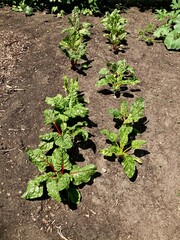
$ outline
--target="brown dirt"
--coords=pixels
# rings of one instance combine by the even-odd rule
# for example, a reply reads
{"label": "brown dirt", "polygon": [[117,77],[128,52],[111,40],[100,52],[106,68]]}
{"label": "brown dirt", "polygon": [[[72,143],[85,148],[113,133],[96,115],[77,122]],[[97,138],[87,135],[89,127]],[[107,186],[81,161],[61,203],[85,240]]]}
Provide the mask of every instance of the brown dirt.
{"label": "brown dirt", "polygon": [[[67,23],[67,16],[62,19],[42,13],[37,13],[33,16],[25,18],[24,14],[12,12],[9,8],[0,9],[0,39],[1,101],[0,115],[1,119],[1,146],[0,207],[1,215],[0,240],[24,239],[29,240],[52,240],[57,239],[80,240],[124,240],[128,239],[137,240],[178,240],[180,231],[179,220],[179,175],[179,152],[180,148],[179,135],[180,120],[179,115],[179,90],[180,53],[168,51],[161,43],[156,43],[152,46],[148,46],[137,39],[137,31],[153,21],[153,15],[150,11],[140,12],[134,7],[122,14],[128,19],[127,29],[129,33],[127,40],[128,45],[125,53],[114,54],[110,51],[103,36],[103,28],[100,23],[100,18],[87,17],[87,20],[93,24],[92,37],[88,44],[88,58],[92,61],[91,68],[86,71],[86,76],[79,75],[71,70],[69,61],[58,48],[58,43],[62,38],[61,31]],[[54,96],[58,93],[63,93],[62,84],[64,75],[71,77],[78,77],[80,88],[84,93],[90,110],[89,118],[98,125],[90,129],[96,148],[95,154],[91,149],[82,150],[86,163],[95,163],[101,176],[94,179],[94,183],[81,189],[82,199],[76,210],[72,210],[66,205],[57,203],[50,199],[39,201],[27,201],[20,198],[21,194],[25,191],[28,180],[38,173],[36,168],[27,159],[24,149],[28,146],[36,148],[39,134],[45,132],[42,111],[47,107],[44,102],[45,96]],[[150,153],[142,157],[144,163],[138,166],[138,175],[136,181],[132,182],[128,180],[118,162],[110,162],[104,159],[98,150],[106,146],[105,139],[99,132],[104,128],[114,129],[114,124],[111,117],[107,113],[107,109],[116,107],[122,99],[127,99],[130,104],[133,100],[132,93],[134,98],[141,97],[145,98],[145,115],[148,121],[146,130],[140,138],[147,140],[147,144],[143,148]],[[95,84],[98,80],[98,71],[109,61],[115,61],[119,59],[126,59],[127,63],[134,67],[141,82],[138,87],[141,91],[130,91],[131,95],[125,94],[116,99],[111,95],[105,95],[98,93]],[[57,227],[61,227],[62,233],[65,237],[59,236]]]}

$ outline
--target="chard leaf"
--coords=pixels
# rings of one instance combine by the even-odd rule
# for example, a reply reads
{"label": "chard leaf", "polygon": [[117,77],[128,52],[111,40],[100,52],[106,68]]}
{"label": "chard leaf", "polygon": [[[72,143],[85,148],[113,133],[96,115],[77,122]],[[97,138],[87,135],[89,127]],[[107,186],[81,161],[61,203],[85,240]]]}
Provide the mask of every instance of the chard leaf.
{"label": "chard leaf", "polygon": [[131,132],[132,132],[133,128],[132,126],[125,124],[124,124],[120,127],[119,131],[120,145],[122,149],[128,144],[128,137]]}
{"label": "chard leaf", "polygon": [[54,168],[58,173],[60,170],[61,170],[63,161],[63,155],[62,151],[64,151],[60,148],[56,148],[53,152],[51,157],[51,161]]}
{"label": "chard leaf", "polygon": [[99,72],[99,74],[104,75],[108,74],[109,73],[109,69],[105,68],[102,68]]}
{"label": "chard leaf", "polygon": [[68,200],[73,203],[75,204],[79,204],[81,200],[81,196],[80,192],[76,187],[72,186],[68,189],[67,190],[68,196]]}
{"label": "chard leaf", "polygon": [[131,146],[133,149],[139,149],[142,145],[146,143],[146,141],[142,140],[133,140]]}
{"label": "chard leaf", "polygon": [[46,97],[45,102],[49,105],[55,108],[62,109],[64,109],[64,99],[62,95],[58,94],[54,97]]}
{"label": "chard leaf", "polygon": [[140,83],[140,80],[136,78],[132,78],[132,79],[123,80],[122,83],[124,85],[132,85],[133,86],[137,84],[138,83]]}
{"label": "chard leaf", "polygon": [[117,146],[108,146],[110,147],[100,150],[100,152],[105,156],[111,157],[114,153],[116,156],[120,156],[122,154],[122,150]]}
{"label": "chard leaf", "polygon": [[57,178],[49,178],[46,183],[47,191],[49,196],[53,198],[52,199],[56,200],[57,202],[61,202],[61,199],[58,188]]}
{"label": "chard leaf", "polygon": [[54,145],[54,143],[52,142],[41,141],[38,147],[44,152],[46,152],[52,149]]}
{"label": "chard leaf", "polygon": [[83,184],[81,183],[86,183],[90,181],[92,174],[93,176],[96,172],[96,168],[94,164],[90,164],[88,165],[87,165],[83,167],[77,166],[79,165],[74,165],[73,168],[70,173],[73,179],[73,184],[77,186],[78,185]]}
{"label": "chard leaf", "polygon": [[101,129],[100,133],[106,136],[107,139],[112,142],[116,142],[118,137],[118,135],[117,134],[110,131],[106,129],[102,130]]}
{"label": "chard leaf", "polygon": [[120,111],[121,113],[124,117],[125,119],[127,115],[128,117],[128,111],[129,113],[128,109],[128,105],[127,101],[123,100],[120,106]]}
{"label": "chard leaf", "polygon": [[84,117],[88,114],[88,110],[87,108],[82,105],[84,104],[79,103],[75,105],[76,106],[71,107],[64,112],[64,114],[68,116],[69,117],[75,118],[76,117]]}
{"label": "chard leaf", "polygon": [[46,125],[51,124],[52,124],[53,120],[54,122],[56,118],[56,115],[54,111],[50,109],[46,109],[44,112],[44,122]]}
{"label": "chard leaf", "polygon": [[138,98],[132,105],[130,109],[130,113],[128,117],[124,122],[125,123],[129,123],[138,122],[139,119],[143,117],[144,107],[144,99],[142,98]]}
{"label": "chard leaf", "polygon": [[48,163],[47,158],[41,149],[35,149],[33,150],[29,149],[28,151],[27,149],[27,154],[29,158],[30,161],[37,166],[39,171],[42,172],[44,172],[45,171],[47,166],[48,166]]}
{"label": "chard leaf", "polygon": [[128,177],[128,178],[132,178],[134,176],[136,168],[135,163],[135,162],[132,156],[128,155],[125,155],[123,159],[122,164],[124,171]]}
{"label": "chard leaf", "polygon": [[26,191],[25,192],[21,197],[27,199],[33,199],[41,197],[43,195],[43,191],[44,187],[43,182],[47,181],[48,178],[54,175],[54,173],[50,172],[51,173],[46,173],[40,176],[38,176],[34,179],[29,181],[27,187]]}
{"label": "chard leaf", "polygon": [[59,136],[55,139],[53,140],[55,140],[55,144],[60,147],[66,149],[70,149],[73,145],[73,141],[72,143],[71,136],[68,134],[66,134],[62,136],[58,135]]}
{"label": "chard leaf", "polygon": [[56,132],[49,132],[51,133],[46,133],[42,135],[39,136],[39,138],[43,141],[49,142],[54,141],[54,139],[58,138],[59,136],[60,135]]}
{"label": "chard leaf", "polygon": [[58,190],[61,191],[65,189],[68,189],[69,187],[70,181],[71,183],[71,178],[69,174],[67,173],[66,173],[62,175],[60,173],[59,175],[57,185]]}
{"label": "chard leaf", "polygon": [[94,85],[98,87],[103,86],[108,84],[108,80],[104,77],[105,78],[102,78]]}

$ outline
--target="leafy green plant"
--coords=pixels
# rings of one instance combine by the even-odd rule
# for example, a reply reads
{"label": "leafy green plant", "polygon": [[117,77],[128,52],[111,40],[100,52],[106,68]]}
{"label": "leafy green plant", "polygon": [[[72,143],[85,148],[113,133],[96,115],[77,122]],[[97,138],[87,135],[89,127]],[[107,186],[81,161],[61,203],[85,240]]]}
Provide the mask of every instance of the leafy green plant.
{"label": "leafy green plant", "polygon": [[102,21],[103,26],[104,26],[107,33],[104,35],[113,46],[113,49],[114,53],[117,53],[119,49],[121,49],[126,38],[127,33],[125,29],[124,28],[127,22],[128,21],[124,18],[120,16],[120,11],[117,9],[115,9],[112,13],[106,12],[105,17]]}
{"label": "leafy green plant", "polygon": [[[79,70],[80,66],[80,70],[88,68],[89,62],[86,57],[87,42],[85,41],[85,37],[89,37],[90,36],[90,32],[89,30],[91,26],[91,24],[87,22],[82,22],[81,24],[80,17],[80,11],[78,7],[75,7],[72,13],[72,17],[67,19],[69,22],[71,26],[69,28],[65,28],[62,32],[62,33],[66,33],[66,35],[62,41],[60,41],[59,46],[60,48],[64,53],[70,60],[72,69],[75,70]],[[78,64],[78,61],[82,60],[83,58],[87,60],[80,64]]]}
{"label": "leafy green plant", "polygon": [[155,30],[154,35],[155,38],[162,38],[164,42],[164,43],[168,50],[179,50],[180,48],[180,0],[172,0],[172,2],[171,6],[172,10],[168,12],[166,9],[156,10],[156,16],[159,21],[162,22],[162,25]]}
{"label": "leafy green plant", "polygon": [[70,154],[71,150],[77,141],[77,137],[81,136],[84,142],[88,139],[88,132],[81,127],[87,126],[87,121],[82,121],[78,122],[76,118],[84,118],[88,113],[88,109],[83,104],[79,98],[78,89],[78,84],[77,80],[69,79],[65,76],[64,81],[64,87],[66,92],[66,96],[58,95],[53,98],[46,98],[46,103],[53,107],[53,109],[46,109],[44,112],[45,120],[45,124],[51,124],[55,131],[40,135],[40,143],[37,149],[28,149],[27,154],[31,162],[36,165],[41,173],[41,175],[37,176],[32,180],[29,181],[26,191],[22,196],[22,198],[29,199],[34,199],[42,197],[45,191],[53,199],[59,202],[62,201],[68,201],[68,203],[79,204],[81,197],[78,187],[80,185],[89,182],[91,178],[96,172],[96,168],[94,164],[89,164],[82,167],[77,165]]}
{"label": "leafy green plant", "polygon": [[138,35],[140,40],[144,41],[144,43],[145,41],[147,45],[152,45],[154,42],[153,35],[155,27],[155,25],[151,23],[152,24],[150,24],[143,29],[139,30]]}
{"label": "leafy green plant", "polygon": [[134,68],[126,64],[126,60],[120,60],[116,62],[111,62],[107,63],[107,68],[102,68],[99,73],[101,75],[102,75],[99,79],[99,80],[96,84],[97,87],[108,85],[112,88],[115,93],[116,94],[120,89],[120,87],[127,85],[135,85],[141,81],[135,76],[135,73]]}
{"label": "leafy green plant", "polygon": [[84,42],[83,38],[79,33],[78,31],[75,31],[70,34],[66,35],[64,39],[59,43],[59,47],[63,52],[69,59],[71,63],[71,67],[73,70],[77,70],[79,66],[79,65],[83,68],[88,68],[87,63],[84,63],[78,64],[78,61],[85,57],[87,48],[87,43]]}
{"label": "leafy green plant", "polygon": [[102,130],[101,133],[106,136],[107,139],[111,145],[107,148],[100,150],[100,151],[104,156],[109,157],[115,156],[122,165],[125,173],[128,177],[128,178],[132,178],[135,174],[136,170],[136,162],[140,163],[141,164],[142,163],[141,159],[133,154],[132,150],[136,150],[140,148],[142,145],[146,143],[146,141],[142,140],[134,140],[134,138],[132,134],[134,130],[133,126],[134,122],[138,122],[141,117],[142,119],[144,107],[144,101],[142,98],[138,98],[132,105],[129,111],[127,101],[123,101],[120,106],[120,109],[116,109],[110,110],[111,115],[116,118],[122,119],[123,121],[122,125],[121,126],[118,130],[117,132],[112,132],[106,129]]}
{"label": "leafy green plant", "polygon": [[77,31],[78,32],[80,36],[84,37],[88,36],[89,38],[90,34],[90,31],[89,31],[92,25],[90,23],[86,22],[81,22],[80,19],[80,9],[77,7],[75,7],[72,12],[71,17],[71,19],[69,16],[68,21],[70,25],[70,27],[63,30],[62,33],[64,33],[64,32],[68,34],[70,34],[74,32],[75,31]]}
{"label": "leafy green plant", "polygon": [[27,2],[26,0],[23,0],[19,1],[13,1],[13,3],[12,10],[18,12],[24,12],[26,16],[31,16],[33,13],[33,8],[29,6],[26,2]]}

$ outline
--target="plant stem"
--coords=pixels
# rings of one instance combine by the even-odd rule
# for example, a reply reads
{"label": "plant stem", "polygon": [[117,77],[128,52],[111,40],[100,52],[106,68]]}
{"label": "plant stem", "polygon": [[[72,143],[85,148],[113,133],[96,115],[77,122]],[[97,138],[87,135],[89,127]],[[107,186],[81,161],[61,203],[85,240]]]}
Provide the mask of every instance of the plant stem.
{"label": "plant stem", "polygon": [[53,122],[53,124],[60,136],[62,136],[62,133],[59,128],[55,122]]}

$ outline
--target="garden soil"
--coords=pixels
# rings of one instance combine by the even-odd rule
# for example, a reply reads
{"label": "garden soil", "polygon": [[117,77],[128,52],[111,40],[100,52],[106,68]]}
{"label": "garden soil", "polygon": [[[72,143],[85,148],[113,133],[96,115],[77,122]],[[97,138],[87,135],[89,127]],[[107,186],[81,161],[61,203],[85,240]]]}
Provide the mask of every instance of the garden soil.
{"label": "garden soil", "polygon": [[[73,240],[178,240],[180,235],[180,198],[179,194],[180,190],[179,180],[180,174],[179,156],[180,150],[180,120],[179,116],[180,102],[179,92],[180,70],[180,53],[167,50],[160,40],[151,46],[147,46],[145,42],[138,40],[138,31],[152,22],[156,23],[153,12],[149,11],[140,12],[138,8],[129,8],[121,14],[128,19],[127,30],[127,43],[124,50],[115,55],[103,35],[103,28],[100,17],[85,17],[81,19],[92,23],[91,38],[88,42],[87,56],[91,67],[82,74],[73,71],[68,60],[58,48],[59,41],[63,38],[61,31],[68,26],[67,16],[59,18],[41,11],[30,17],[25,17],[24,13],[16,13],[7,8],[0,8],[0,103],[1,131],[0,144],[1,164],[0,187],[0,240],[56,240],[60,239]],[[27,147],[36,148],[39,142],[39,135],[51,129],[43,124],[43,112],[47,107],[44,101],[47,96],[52,97],[59,93],[64,95],[63,86],[63,75],[78,79],[80,88],[89,107],[89,118],[93,124],[89,130],[91,137],[91,144],[84,144],[76,158],[83,155],[84,161],[78,164],[94,163],[97,167],[99,173],[91,182],[80,189],[82,196],[81,203],[75,208],[71,208],[66,204],[58,203],[51,199],[29,201],[21,198],[22,193],[26,190],[27,182],[38,174],[37,168],[28,160],[25,151]],[[99,133],[104,127],[115,131],[115,126],[112,117],[108,115],[108,109],[118,107],[121,101],[125,99],[131,104],[137,97],[143,97],[145,101],[145,121],[142,133],[137,137],[147,141],[139,155],[143,161],[142,165],[137,165],[138,173],[135,181],[130,181],[125,175],[119,162],[105,160],[98,150],[108,146],[104,137]],[[136,87],[131,87],[121,92],[120,98],[116,98],[109,90],[101,91],[95,87],[98,77],[99,70],[106,65],[107,61],[115,61],[125,59],[127,63],[135,68],[136,74],[141,81]]]}

